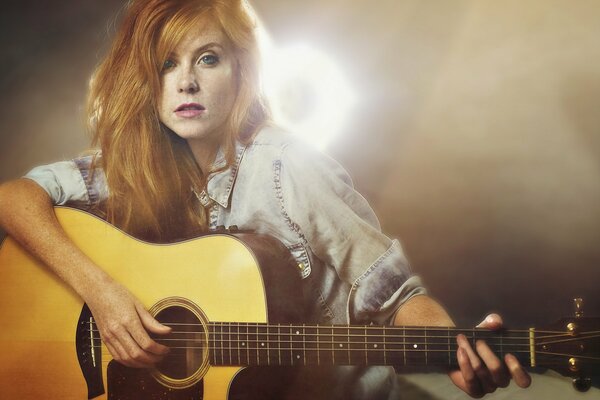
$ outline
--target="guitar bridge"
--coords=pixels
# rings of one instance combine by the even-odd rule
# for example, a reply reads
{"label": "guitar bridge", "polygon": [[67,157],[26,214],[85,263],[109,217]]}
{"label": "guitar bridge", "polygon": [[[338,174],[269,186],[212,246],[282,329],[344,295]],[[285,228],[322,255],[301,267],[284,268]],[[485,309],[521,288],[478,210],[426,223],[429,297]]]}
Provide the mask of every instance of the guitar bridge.
{"label": "guitar bridge", "polygon": [[92,399],[105,393],[104,384],[102,378],[102,362],[101,339],[91,312],[86,304],[84,304],[77,324],[76,339],[76,352],[81,369],[88,388],[88,399]]}

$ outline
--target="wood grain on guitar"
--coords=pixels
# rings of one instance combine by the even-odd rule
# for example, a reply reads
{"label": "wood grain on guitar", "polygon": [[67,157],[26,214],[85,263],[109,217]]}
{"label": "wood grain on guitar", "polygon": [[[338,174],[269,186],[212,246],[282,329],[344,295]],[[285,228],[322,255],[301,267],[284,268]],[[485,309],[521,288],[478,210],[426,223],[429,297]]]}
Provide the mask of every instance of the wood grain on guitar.
{"label": "wood grain on guitar", "polygon": [[[235,388],[236,377],[245,366],[284,367],[355,365],[390,365],[405,371],[440,369],[456,366],[456,335],[461,332],[473,340],[484,338],[498,354],[513,353],[525,365],[550,369],[574,378],[576,389],[585,390],[600,374],[600,320],[583,315],[581,302],[577,299],[575,316],[546,327],[492,332],[482,329],[462,329],[431,327],[401,327],[321,325],[304,322],[300,278],[293,260],[282,244],[270,237],[251,235],[212,235],[174,244],[150,244],[134,239],[96,217],[77,210],[56,208],[57,216],[67,233],[84,252],[142,301],[159,321],[174,328],[170,334],[155,338],[172,349],[169,355],[151,371],[131,371],[115,364],[99,338],[93,317],[89,310],[73,292],[8,237],[0,249],[3,288],[0,292],[0,320],[4,322],[0,337],[3,353],[0,369],[0,399],[56,398],[65,399],[102,398],[226,399]],[[151,391],[139,397],[132,396],[128,392]]]}

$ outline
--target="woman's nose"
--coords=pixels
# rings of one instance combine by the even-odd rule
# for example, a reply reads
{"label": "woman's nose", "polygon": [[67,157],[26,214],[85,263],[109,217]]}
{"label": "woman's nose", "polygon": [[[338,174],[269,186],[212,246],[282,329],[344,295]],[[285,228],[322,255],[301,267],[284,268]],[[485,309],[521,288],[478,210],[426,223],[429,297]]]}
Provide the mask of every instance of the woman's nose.
{"label": "woman's nose", "polygon": [[181,77],[178,86],[178,92],[181,93],[185,92],[186,93],[195,93],[199,91],[199,86],[197,81],[194,75],[188,73]]}

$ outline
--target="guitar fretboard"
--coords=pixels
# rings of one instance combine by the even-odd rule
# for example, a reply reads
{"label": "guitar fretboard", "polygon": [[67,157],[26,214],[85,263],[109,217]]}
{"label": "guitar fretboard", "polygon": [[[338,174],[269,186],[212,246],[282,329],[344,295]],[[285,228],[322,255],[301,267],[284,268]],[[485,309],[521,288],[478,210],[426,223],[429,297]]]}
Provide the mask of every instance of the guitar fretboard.
{"label": "guitar fretboard", "polygon": [[209,357],[212,365],[241,365],[245,366],[292,365],[390,365],[410,368],[432,366],[456,366],[457,334],[464,334],[474,346],[477,340],[485,340],[494,352],[501,358],[507,353],[515,354],[524,364],[529,364],[529,356],[530,340],[528,331],[510,331],[494,332],[482,329],[463,330],[451,328],[429,327],[406,327],[368,326],[264,324],[250,323],[223,323],[209,323]]}

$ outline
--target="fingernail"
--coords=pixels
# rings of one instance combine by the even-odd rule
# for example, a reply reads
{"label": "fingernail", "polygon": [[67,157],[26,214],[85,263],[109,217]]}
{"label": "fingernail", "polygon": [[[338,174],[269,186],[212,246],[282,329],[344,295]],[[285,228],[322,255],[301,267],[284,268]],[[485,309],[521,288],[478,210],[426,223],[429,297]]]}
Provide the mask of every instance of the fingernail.
{"label": "fingernail", "polygon": [[505,356],[505,361],[507,364],[508,367],[508,364],[512,364],[516,361],[516,357],[513,355],[509,353],[508,352]]}

